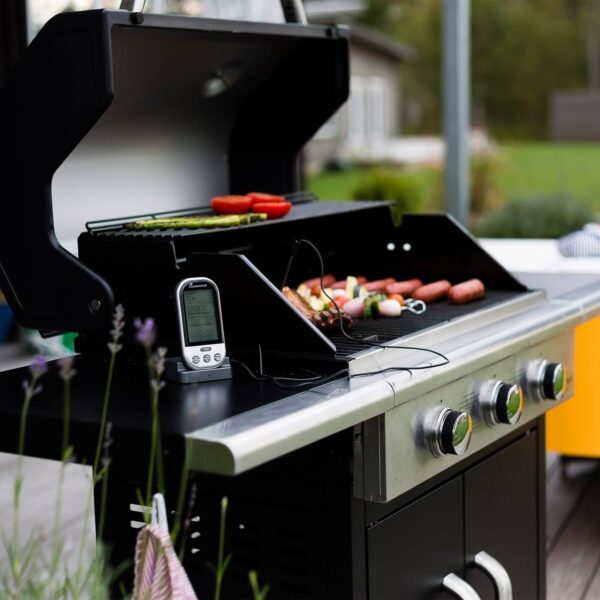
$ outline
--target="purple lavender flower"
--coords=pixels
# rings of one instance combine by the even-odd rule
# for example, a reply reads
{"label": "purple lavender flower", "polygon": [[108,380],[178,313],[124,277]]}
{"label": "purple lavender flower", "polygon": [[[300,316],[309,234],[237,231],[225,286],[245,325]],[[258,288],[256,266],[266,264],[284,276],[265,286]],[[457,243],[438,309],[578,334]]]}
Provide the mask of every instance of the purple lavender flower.
{"label": "purple lavender flower", "polygon": [[35,355],[29,368],[33,378],[38,379],[47,372],[47,360],[44,356],[40,355]]}
{"label": "purple lavender flower", "polygon": [[143,321],[137,317],[134,322],[134,326],[136,330],[135,339],[149,351],[152,346],[156,338],[156,331],[154,319],[148,318]]}
{"label": "purple lavender flower", "polygon": [[149,360],[152,368],[153,376],[151,377],[150,384],[153,389],[158,392],[166,384],[160,379],[165,369],[165,359],[167,351],[167,348],[163,347],[159,347]]}
{"label": "purple lavender flower", "polygon": [[76,371],[73,367],[75,356],[71,355],[58,360],[59,370],[59,377],[65,382],[69,382],[73,378],[76,373]]}
{"label": "purple lavender flower", "polygon": [[30,398],[38,394],[42,389],[42,385],[36,385],[38,380],[47,372],[47,360],[44,356],[36,355],[33,359],[29,368],[31,375],[31,380],[23,380],[23,387],[27,396]]}
{"label": "purple lavender flower", "polygon": [[109,350],[112,354],[115,354],[121,350],[122,346],[119,341],[122,336],[125,323],[124,316],[125,318],[125,311],[123,306],[119,303],[115,308],[112,324],[112,328],[110,332],[111,340],[107,345]]}

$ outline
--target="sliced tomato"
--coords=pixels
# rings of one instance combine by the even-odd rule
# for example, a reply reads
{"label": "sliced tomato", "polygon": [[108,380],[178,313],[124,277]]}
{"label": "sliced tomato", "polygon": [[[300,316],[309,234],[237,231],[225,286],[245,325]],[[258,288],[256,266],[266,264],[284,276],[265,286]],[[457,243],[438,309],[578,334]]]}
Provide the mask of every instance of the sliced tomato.
{"label": "sliced tomato", "polygon": [[211,205],[213,209],[218,215],[235,214],[242,214],[248,212],[252,204],[252,200],[247,196],[228,195],[230,196],[219,196],[211,198]]}
{"label": "sliced tomato", "polygon": [[269,219],[276,218],[280,218],[287,214],[292,208],[292,204],[288,202],[268,202],[264,203],[255,203],[252,208],[253,212],[266,213]]}
{"label": "sliced tomato", "polygon": [[277,203],[286,201],[284,197],[282,196],[264,193],[256,192],[252,192],[248,194],[249,199],[250,197],[253,205],[257,203],[273,203],[273,202]]}

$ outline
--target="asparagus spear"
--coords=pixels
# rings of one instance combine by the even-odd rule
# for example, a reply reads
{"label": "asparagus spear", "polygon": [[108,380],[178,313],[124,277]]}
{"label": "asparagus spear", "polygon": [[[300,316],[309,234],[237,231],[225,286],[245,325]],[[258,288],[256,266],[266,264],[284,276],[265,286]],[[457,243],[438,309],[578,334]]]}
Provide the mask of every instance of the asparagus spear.
{"label": "asparagus spear", "polygon": [[239,215],[184,217],[169,217],[130,222],[125,225],[128,229],[141,230],[147,230],[181,228],[193,229],[198,228],[233,227],[258,221],[266,220],[268,216],[264,213],[253,213]]}

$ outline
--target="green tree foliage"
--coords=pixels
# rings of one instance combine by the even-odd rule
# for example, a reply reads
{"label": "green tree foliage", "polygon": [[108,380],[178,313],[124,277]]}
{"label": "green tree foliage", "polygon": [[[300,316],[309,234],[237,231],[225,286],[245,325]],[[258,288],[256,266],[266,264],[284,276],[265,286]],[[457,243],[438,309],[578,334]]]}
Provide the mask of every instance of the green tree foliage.
{"label": "green tree foliage", "polygon": [[[472,80],[472,112],[474,124],[486,125],[497,136],[507,138],[544,138],[547,131],[549,98],[552,91],[585,88],[587,84],[586,47],[589,3],[585,0],[472,0],[472,49],[471,58]],[[414,65],[403,65],[405,108],[409,110],[404,122],[415,132],[438,132],[441,126],[441,22],[442,0],[371,0],[364,20],[415,48],[419,55]]]}

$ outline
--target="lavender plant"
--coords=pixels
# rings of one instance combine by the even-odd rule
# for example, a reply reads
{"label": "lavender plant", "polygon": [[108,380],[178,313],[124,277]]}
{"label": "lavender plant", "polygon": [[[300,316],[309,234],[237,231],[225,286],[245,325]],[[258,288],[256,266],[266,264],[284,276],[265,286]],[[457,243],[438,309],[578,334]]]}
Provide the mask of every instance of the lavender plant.
{"label": "lavender plant", "polygon": [[153,346],[157,337],[157,333],[154,320],[150,318],[143,320],[137,318],[134,322],[136,341],[141,344],[145,352],[148,370],[151,399],[151,441],[145,500],[145,505],[150,506],[152,502],[152,496],[154,492],[154,478],[156,474],[156,486],[159,492],[164,493],[165,489],[164,482],[164,474],[162,458],[162,446],[160,429],[159,406],[159,393],[165,384],[162,378],[165,368],[166,348],[160,347],[153,352]]}
{"label": "lavender plant", "polygon": [[93,487],[101,481],[103,485],[99,524],[100,537],[103,528],[106,503],[108,472],[110,461],[108,450],[111,442],[111,425],[106,421],[116,355],[121,349],[120,339],[124,329],[124,311],[122,306],[118,306],[115,312],[111,337],[108,347],[110,352],[109,368],[104,393],[101,421],[85,513],[83,530],[80,541],[78,563],[74,573],[69,573],[64,564],[64,541],[60,533],[60,519],[65,470],[73,455],[73,449],[69,442],[70,418],[70,383],[76,373],[73,356],[58,360],[59,376],[63,382],[63,419],[61,453],[61,464],[51,538],[51,555],[47,559],[39,549],[45,538],[45,532],[34,530],[26,542],[21,544],[19,528],[20,524],[19,512],[23,480],[22,465],[25,443],[27,419],[32,398],[42,391],[40,380],[48,369],[46,359],[40,356],[35,357],[30,368],[30,378],[23,383],[25,395],[20,420],[15,480],[13,494],[13,532],[11,541],[3,534],[4,542],[9,559],[10,573],[0,573],[0,596],[12,598],[78,598],[82,597],[109,598],[110,581],[112,576],[105,559],[105,551],[100,541],[97,547],[96,560],[89,565],[83,565],[83,559],[87,528],[92,511]]}
{"label": "lavender plant", "polygon": [[[126,565],[114,570],[109,568],[105,549],[101,541],[105,520],[108,491],[108,477],[111,463],[112,425],[107,419],[116,357],[122,347],[121,340],[125,323],[125,312],[120,304],[115,311],[108,348],[110,354],[99,429],[84,517],[83,529],[79,544],[77,568],[70,573],[64,564],[65,554],[64,542],[60,530],[61,507],[65,472],[74,455],[70,442],[71,382],[76,373],[73,356],[58,360],[58,374],[63,383],[63,417],[61,451],[61,467],[58,485],[56,508],[51,533],[52,548],[50,558],[46,558],[39,549],[44,537],[43,532],[34,531],[25,544],[21,544],[19,526],[19,511],[23,480],[22,462],[25,445],[27,419],[32,399],[43,390],[40,381],[49,368],[44,357],[35,357],[30,368],[30,378],[23,383],[24,397],[20,420],[15,482],[13,494],[14,522],[11,540],[3,536],[9,559],[9,573],[0,572],[0,597],[15,599],[77,598],[86,597],[102,600],[109,598],[111,586]],[[138,320],[134,322],[136,332],[135,337],[146,353],[151,403],[151,438],[147,482],[144,498],[138,490],[140,503],[150,507],[154,490],[165,492],[159,412],[159,394],[165,383],[161,380],[165,370],[166,348],[153,349],[157,335],[153,319]],[[188,464],[186,452],[183,466],[174,526],[171,538],[174,544],[182,532],[180,559],[183,555],[193,506],[195,502],[196,489],[193,485],[189,498],[187,514],[182,528],[183,501],[186,495]],[[228,498],[222,498],[217,566],[209,565],[215,573],[215,599],[220,599],[222,583],[233,555],[225,555],[225,532]],[[88,526],[92,513],[93,490],[98,483],[102,485],[100,500],[96,560],[87,566],[83,560]],[[259,587],[256,572],[249,572],[249,582],[255,600],[265,600],[269,586]]]}
{"label": "lavender plant", "polygon": [[215,578],[215,585],[214,600],[219,600],[221,595],[221,588],[223,579],[232,557],[231,553],[224,557],[225,534],[226,516],[228,501],[227,497],[223,497],[221,501],[221,510],[220,521],[219,540],[217,562],[216,566],[210,563],[207,566],[213,571]]}

